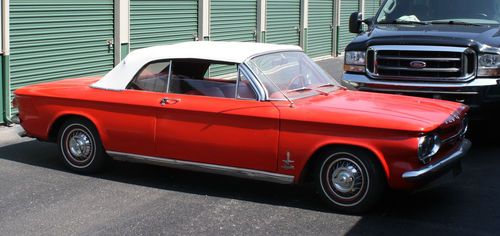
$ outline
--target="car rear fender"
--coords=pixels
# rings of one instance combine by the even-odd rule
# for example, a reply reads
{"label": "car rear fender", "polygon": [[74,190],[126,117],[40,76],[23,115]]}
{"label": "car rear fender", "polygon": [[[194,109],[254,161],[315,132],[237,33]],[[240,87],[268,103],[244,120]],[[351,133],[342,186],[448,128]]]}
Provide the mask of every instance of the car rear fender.
{"label": "car rear fender", "polygon": [[85,112],[81,111],[64,111],[66,112],[61,112],[57,114],[51,122],[47,131],[49,141],[53,142],[57,142],[57,136],[60,128],[64,123],[66,121],[72,118],[82,118],[90,121],[94,125],[97,130],[102,141],[104,146],[108,137],[104,131],[103,132],[102,125],[93,116]]}

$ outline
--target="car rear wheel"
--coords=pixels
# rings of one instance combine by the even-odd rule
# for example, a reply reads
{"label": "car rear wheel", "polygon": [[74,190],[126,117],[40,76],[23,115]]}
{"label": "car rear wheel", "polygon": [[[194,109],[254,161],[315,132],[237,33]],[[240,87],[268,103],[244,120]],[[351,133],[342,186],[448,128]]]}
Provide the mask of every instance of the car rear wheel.
{"label": "car rear wheel", "polygon": [[370,153],[360,149],[348,148],[325,151],[321,156],[321,160],[316,164],[315,179],[317,192],[326,203],[336,210],[348,213],[355,214],[364,212],[368,210],[381,199],[386,187],[386,182],[384,173],[374,156]]}
{"label": "car rear wheel", "polygon": [[72,170],[81,173],[93,173],[101,170],[104,166],[107,156],[102,145],[97,131],[94,125],[90,122],[84,119],[72,119],[65,122],[59,131],[58,138],[58,144],[62,159],[67,166]]}

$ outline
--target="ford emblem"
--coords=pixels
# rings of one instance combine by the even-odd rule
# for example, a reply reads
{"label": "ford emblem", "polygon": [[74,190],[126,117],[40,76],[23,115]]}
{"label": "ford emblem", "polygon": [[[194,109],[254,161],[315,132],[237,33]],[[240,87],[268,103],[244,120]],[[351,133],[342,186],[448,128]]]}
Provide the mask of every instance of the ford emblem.
{"label": "ford emblem", "polygon": [[413,61],[411,62],[410,63],[410,67],[414,68],[419,69],[425,68],[427,66],[426,62],[422,61]]}

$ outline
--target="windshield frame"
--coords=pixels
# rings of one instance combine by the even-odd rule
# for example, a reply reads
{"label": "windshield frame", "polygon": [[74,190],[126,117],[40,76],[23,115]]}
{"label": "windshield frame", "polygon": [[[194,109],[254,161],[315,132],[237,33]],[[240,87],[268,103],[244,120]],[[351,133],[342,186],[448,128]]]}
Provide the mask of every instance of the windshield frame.
{"label": "windshield frame", "polygon": [[[271,81],[271,83],[279,89],[274,83],[274,82],[261,72],[265,78],[261,78],[254,70],[254,68],[260,69],[252,60],[258,57],[264,56],[277,53],[284,52],[296,52],[301,53],[308,58],[313,65],[314,69],[319,69],[319,73],[324,75],[332,81],[329,84],[333,85],[332,90],[327,92],[330,93],[343,87],[336,80],[325,71],[311,58],[302,50],[274,50],[269,52],[255,54],[248,58],[242,63],[255,79],[259,86],[265,93],[264,100],[269,101],[291,101],[311,97],[321,95],[325,93],[325,92],[314,89],[316,88],[311,88],[310,93],[305,93],[300,96],[295,96],[291,97],[286,95],[286,93],[280,89],[280,92],[283,96],[283,98],[271,98],[269,92],[267,88],[264,84],[262,80],[266,79]],[[322,84],[318,87],[323,87],[319,89],[326,89],[323,86],[327,84]]]}
{"label": "windshield frame", "polygon": [[[437,19],[431,20],[419,21],[419,22],[425,23],[421,25],[434,25],[433,22],[450,22],[448,21],[456,22],[460,22],[467,23],[467,25],[478,26],[498,26],[500,25],[500,21],[497,23],[471,22],[467,21],[466,17],[463,19]],[[386,25],[397,24],[404,25],[406,21],[401,21],[401,23],[389,23],[385,22],[379,18],[383,10],[383,9],[389,1],[388,0],[384,0],[380,6],[379,7],[376,14],[371,18],[371,24],[374,25]],[[448,24],[451,25],[465,25],[463,24]],[[486,20],[488,19],[474,19],[477,20]],[[440,23],[444,25],[446,24],[444,23]],[[489,21],[493,21],[494,20],[487,20]],[[400,0],[395,0],[398,1],[402,1]],[[396,20],[398,19],[393,19]],[[410,22],[409,25],[411,24]]]}

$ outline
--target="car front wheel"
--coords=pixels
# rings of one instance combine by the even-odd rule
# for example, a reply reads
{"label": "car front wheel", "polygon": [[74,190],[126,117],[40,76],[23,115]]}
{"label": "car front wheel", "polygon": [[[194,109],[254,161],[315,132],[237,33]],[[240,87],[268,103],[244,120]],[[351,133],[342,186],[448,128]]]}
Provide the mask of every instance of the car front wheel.
{"label": "car front wheel", "polygon": [[382,196],[385,190],[386,183],[384,173],[373,154],[363,150],[352,148],[344,148],[327,151],[321,154],[321,158],[316,167],[315,176],[316,187],[317,191],[323,200],[333,208],[340,211],[353,214],[361,213],[370,209]]}
{"label": "car front wheel", "polygon": [[69,168],[74,171],[87,174],[96,172],[102,169],[105,163],[107,157],[95,126],[90,122],[84,119],[72,119],[65,122],[59,131],[58,138],[58,144],[62,159]]}

